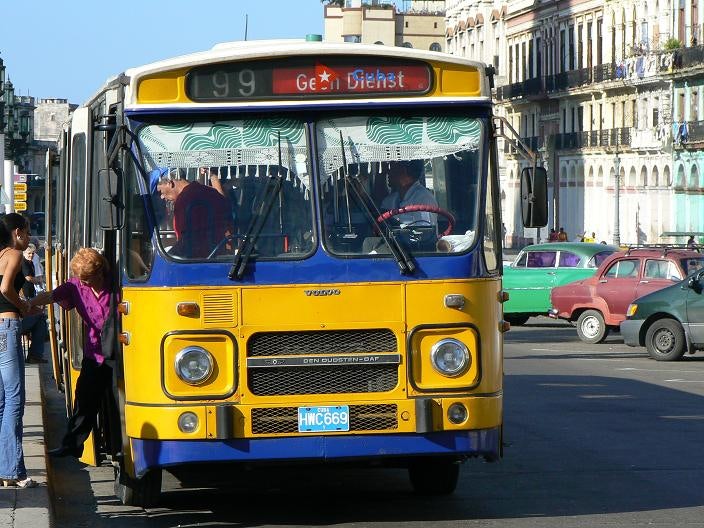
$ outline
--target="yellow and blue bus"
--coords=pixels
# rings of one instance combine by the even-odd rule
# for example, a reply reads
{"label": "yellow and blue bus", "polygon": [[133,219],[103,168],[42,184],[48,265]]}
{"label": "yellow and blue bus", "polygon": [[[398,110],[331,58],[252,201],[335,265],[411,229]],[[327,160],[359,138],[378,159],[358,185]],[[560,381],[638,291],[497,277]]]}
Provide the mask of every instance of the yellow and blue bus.
{"label": "yellow and blue bus", "polygon": [[[114,265],[114,283],[119,285],[119,333],[115,350],[114,411],[104,408],[82,459],[89,464],[113,463],[116,494],[125,504],[149,505],[160,496],[162,470],[187,465],[356,462],[407,466],[414,490],[428,494],[451,493],[457,485],[459,464],[469,458],[499,459],[502,454],[502,332],[508,329],[502,318],[500,197],[497,158],[497,132],[492,111],[490,66],[439,53],[371,45],[300,41],[226,42],[206,51],[130,69],[112,79],[74,113],[61,138],[59,178],[51,185],[49,211],[57,226],[48,273],[61,282],[68,277],[68,262],[81,246],[97,247]],[[51,338],[55,372],[70,411],[82,354],[82,326],[75,314],[51,313],[57,324]],[[210,208],[163,200],[158,182],[193,190],[215,189],[228,205],[226,229]]]}

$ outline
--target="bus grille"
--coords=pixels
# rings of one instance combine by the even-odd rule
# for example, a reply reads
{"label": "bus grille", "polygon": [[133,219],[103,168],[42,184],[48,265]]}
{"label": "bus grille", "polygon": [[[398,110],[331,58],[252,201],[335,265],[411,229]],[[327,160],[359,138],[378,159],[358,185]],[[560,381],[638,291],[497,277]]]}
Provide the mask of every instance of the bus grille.
{"label": "bus grille", "polygon": [[[253,394],[263,396],[321,394],[377,393],[394,390],[398,383],[398,364],[370,364],[347,364],[323,366],[304,365],[283,367],[248,367],[248,387]],[[324,355],[337,357],[341,355],[361,357],[382,353],[397,352],[396,338],[391,330],[352,330],[348,331],[311,331],[284,333],[256,333],[248,342],[247,357],[258,359],[283,356],[294,357]]]}
{"label": "bus grille", "polygon": [[248,385],[252,393],[259,396],[285,395],[362,393],[373,393],[389,391],[396,387],[398,378],[398,365],[350,365],[352,366],[307,367],[252,369],[248,369]]}
{"label": "bus grille", "polygon": [[283,333],[261,333],[253,335],[248,344],[248,357],[288,355],[370,353],[387,352],[397,352],[396,337],[390,330],[346,330],[344,331],[310,331]]}
{"label": "bus grille", "polygon": [[[396,404],[382,404],[378,405],[350,405],[350,431],[373,431],[394,430],[398,428],[397,409]],[[252,408],[252,434],[298,433],[298,407],[284,407],[282,408]]]}

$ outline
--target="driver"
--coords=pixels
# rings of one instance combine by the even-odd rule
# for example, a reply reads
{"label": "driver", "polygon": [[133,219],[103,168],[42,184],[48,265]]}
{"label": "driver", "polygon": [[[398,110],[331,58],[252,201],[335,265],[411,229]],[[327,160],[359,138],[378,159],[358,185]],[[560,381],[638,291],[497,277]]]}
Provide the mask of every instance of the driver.
{"label": "driver", "polygon": [[[431,191],[424,187],[419,180],[424,173],[424,160],[412,160],[395,162],[391,165],[388,175],[387,183],[391,190],[390,194],[384,198],[381,204],[381,210],[392,210],[411,205],[424,205],[437,207],[438,203]],[[437,214],[429,212],[417,211],[394,215],[402,225],[437,226]]]}
{"label": "driver", "polygon": [[232,233],[232,215],[229,201],[214,188],[182,178],[179,170],[166,171],[157,169],[160,173],[156,187],[160,193],[162,199],[173,205],[173,226],[176,236],[176,242],[169,253],[176,256],[190,258],[206,258],[226,236]]}

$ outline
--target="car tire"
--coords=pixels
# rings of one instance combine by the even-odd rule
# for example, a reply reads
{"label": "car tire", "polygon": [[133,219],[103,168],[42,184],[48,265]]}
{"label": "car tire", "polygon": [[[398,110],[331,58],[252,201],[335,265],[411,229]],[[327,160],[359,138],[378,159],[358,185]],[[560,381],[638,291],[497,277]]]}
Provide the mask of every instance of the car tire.
{"label": "car tire", "polygon": [[529,317],[528,315],[518,314],[504,314],[504,320],[508,322],[513,326],[522,326],[528,321]]}
{"label": "car tire", "polygon": [[579,338],[585,343],[594,344],[601,343],[608,335],[610,330],[606,325],[602,314],[596,310],[585,310],[579,317],[577,321],[576,327]]}
{"label": "car tire", "polygon": [[686,350],[686,341],[684,331],[681,325],[676,320],[666,318],[655,321],[648,329],[645,340],[645,344],[650,357],[658,361],[675,361],[681,359]]}

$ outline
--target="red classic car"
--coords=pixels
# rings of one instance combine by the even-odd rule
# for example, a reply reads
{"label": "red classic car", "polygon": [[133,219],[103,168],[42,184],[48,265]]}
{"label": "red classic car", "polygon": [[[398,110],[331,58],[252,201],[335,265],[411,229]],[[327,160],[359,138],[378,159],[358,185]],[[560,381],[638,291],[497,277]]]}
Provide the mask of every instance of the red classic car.
{"label": "red classic car", "polygon": [[595,274],[591,277],[552,289],[550,317],[568,320],[576,323],[577,333],[581,340],[588,343],[598,343],[604,340],[612,329],[618,330],[620,323],[625,319],[628,306],[637,298],[670,285],[682,279],[697,269],[704,267],[704,255],[692,250],[666,247],[636,248],[614,253],[602,262]]}

